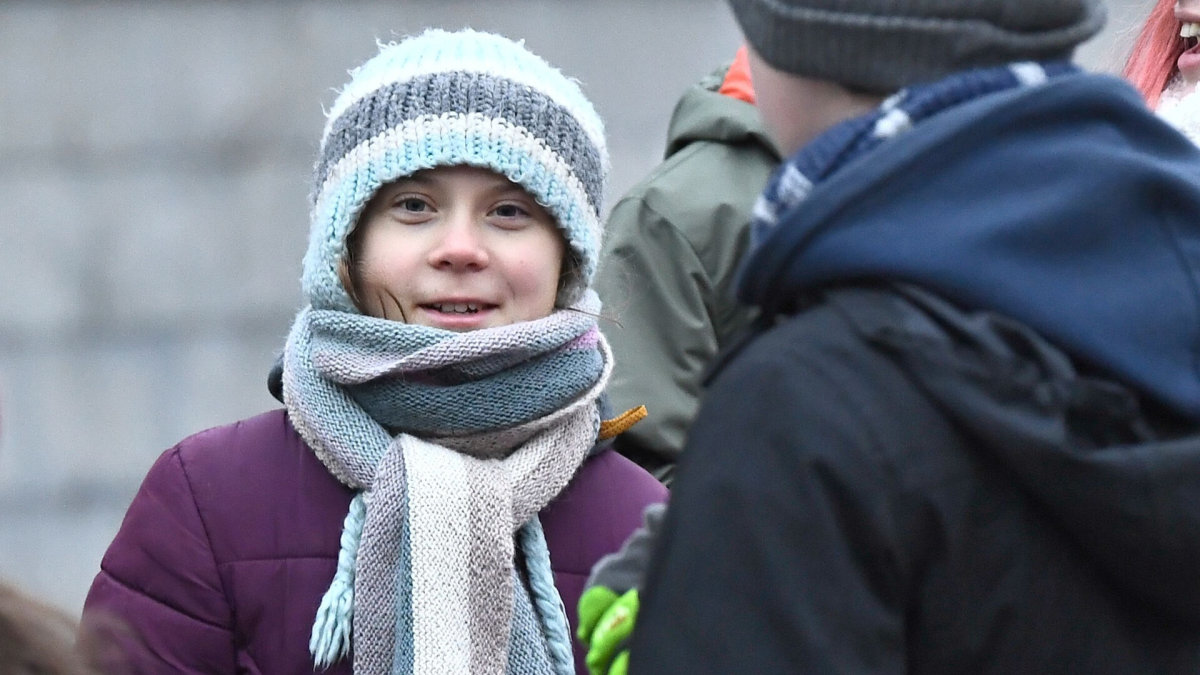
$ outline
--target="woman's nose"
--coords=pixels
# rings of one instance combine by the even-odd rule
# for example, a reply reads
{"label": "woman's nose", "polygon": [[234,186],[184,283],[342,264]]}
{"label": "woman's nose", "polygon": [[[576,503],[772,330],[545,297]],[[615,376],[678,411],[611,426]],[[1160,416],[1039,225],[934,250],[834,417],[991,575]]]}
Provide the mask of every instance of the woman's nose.
{"label": "woman's nose", "polygon": [[441,229],[440,237],[430,252],[429,263],[436,268],[456,271],[482,269],[488,265],[488,255],[478,225],[472,217],[462,214],[453,214],[445,220]]}

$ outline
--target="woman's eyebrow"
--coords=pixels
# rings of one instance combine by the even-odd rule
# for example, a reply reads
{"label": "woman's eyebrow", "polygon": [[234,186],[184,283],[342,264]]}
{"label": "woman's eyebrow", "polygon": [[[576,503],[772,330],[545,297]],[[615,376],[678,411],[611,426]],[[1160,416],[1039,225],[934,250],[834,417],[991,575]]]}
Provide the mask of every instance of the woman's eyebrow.
{"label": "woman's eyebrow", "polygon": [[495,181],[495,183],[488,190],[489,194],[494,196],[511,194],[518,194],[531,199],[533,198],[528,191],[521,186],[506,179]]}

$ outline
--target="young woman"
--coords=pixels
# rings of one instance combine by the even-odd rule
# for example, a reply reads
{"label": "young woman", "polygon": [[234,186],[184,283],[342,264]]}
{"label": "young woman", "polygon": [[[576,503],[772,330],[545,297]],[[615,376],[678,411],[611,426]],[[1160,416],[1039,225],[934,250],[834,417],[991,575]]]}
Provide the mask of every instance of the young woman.
{"label": "young woman", "polygon": [[555,673],[586,672],[569,639],[580,590],[593,563],[636,529],[643,507],[666,497],[653,477],[607,448],[605,441],[637,417],[636,411],[605,422],[603,394],[612,358],[596,324],[601,305],[590,287],[600,240],[600,201],[607,165],[602,123],[576,84],[513,41],[485,33],[431,31],[390,46],[355,71],[330,111],[316,168],[310,236],[302,280],[308,302],[291,327],[277,379],[285,408],[191,437],[163,455],[149,473],[103,563],[84,610],[114,613],[133,626],[146,644],[145,672],[287,673],[326,669],[332,673]]}

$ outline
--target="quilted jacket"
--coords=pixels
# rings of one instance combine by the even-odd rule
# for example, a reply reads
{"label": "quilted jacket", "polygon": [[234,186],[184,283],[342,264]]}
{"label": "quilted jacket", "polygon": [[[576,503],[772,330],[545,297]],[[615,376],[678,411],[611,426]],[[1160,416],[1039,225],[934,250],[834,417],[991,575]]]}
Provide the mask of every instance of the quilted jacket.
{"label": "quilted jacket", "polygon": [[[343,520],[353,493],[327,471],[292,427],[284,411],[276,410],[227,426],[202,431],[164,453],[150,469],[102,563],[85,603],[84,623],[97,614],[114,615],[129,625],[140,646],[132,647],[138,673],[312,673],[314,668],[307,646],[316,609],[333,576]],[[578,598],[593,562],[616,549],[639,524],[644,506],[665,499],[666,489],[640,468],[611,450],[600,450],[587,461],[563,493],[540,513],[550,550],[555,579],[574,631]],[[352,672],[347,658],[325,671],[331,675]],[[586,673],[581,651],[576,647],[576,671]]]}

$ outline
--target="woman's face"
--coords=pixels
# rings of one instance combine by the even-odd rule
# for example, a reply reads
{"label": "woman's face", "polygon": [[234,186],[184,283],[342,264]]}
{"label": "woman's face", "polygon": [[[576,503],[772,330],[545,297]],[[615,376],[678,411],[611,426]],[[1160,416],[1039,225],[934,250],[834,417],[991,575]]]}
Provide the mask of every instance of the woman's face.
{"label": "woman's face", "polygon": [[456,331],[468,331],[545,317],[553,311],[565,246],[554,219],[524,189],[490,170],[466,166],[449,166],[425,170],[382,187],[365,208],[351,242],[354,268],[349,272],[361,310],[373,316]]}

